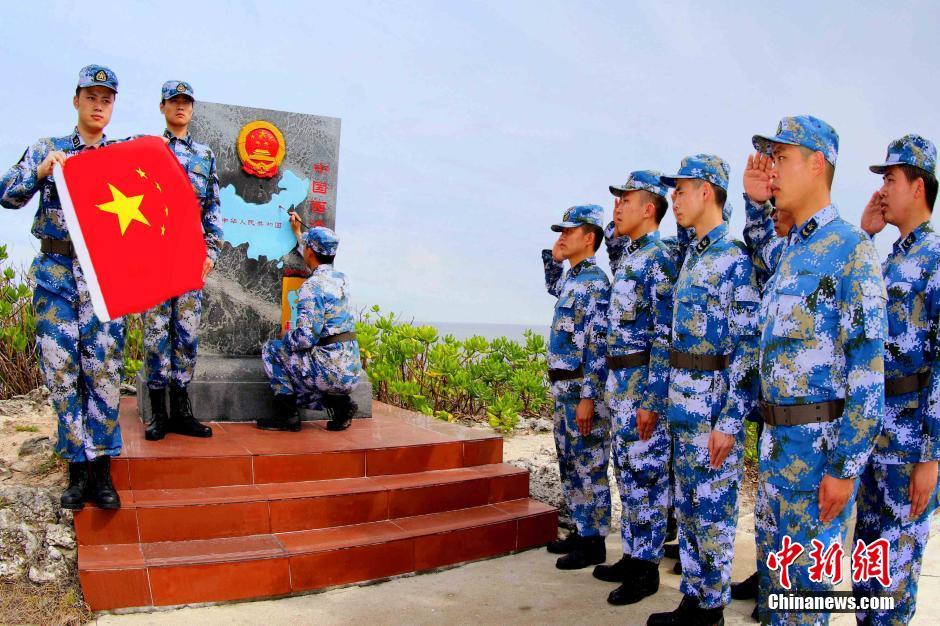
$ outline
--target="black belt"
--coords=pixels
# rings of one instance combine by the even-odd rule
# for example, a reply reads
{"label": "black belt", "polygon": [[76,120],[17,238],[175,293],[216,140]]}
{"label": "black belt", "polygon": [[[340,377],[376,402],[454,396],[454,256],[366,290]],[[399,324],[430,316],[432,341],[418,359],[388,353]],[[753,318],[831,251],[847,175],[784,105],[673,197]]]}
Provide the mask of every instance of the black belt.
{"label": "black belt", "polygon": [[579,365],[577,369],[573,370],[557,369],[548,369],[548,376],[551,383],[568,380],[580,379],[584,377],[583,366]]}
{"label": "black belt", "polygon": [[730,355],[704,355],[687,353],[671,350],[670,353],[670,365],[675,368],[702,371],[720,371],[728,368],[730,361]]}
{"label": "black belt", "polygon": [[774,405],[762,402],[759,408],[762,419],[767,424],[773,426],[791,426],[832,421],[841,416],[844,409],[844,400],[839,399],[825,402],[795,405]]}
{"label": "black belt", "polygon": [[610,370],[616,370],[630,368],[646,365],[650,362],[650,351],[644,351],[618,356],[606,355],[606,364]]}
{"label": "black belt", "polygon": [[921,390],[927,386],[931,371],[920,372],[899,378],[890,379],[885,381],[885,392],[886,396],[895,396]]}
{"label": "black belt", "polygon": [[71,258],[75,258],[75,254],[74,247],[71,241],[56,240],[49,238],[41,238],[41,252],[47,254],[57,254]]}
{"label": "black belt", "polygon": [[320,347],[342,342],[347,341],[352,341],[357,339],[356,333],[352,331],[346,332],[324,337],[319,340],[316,345]]}

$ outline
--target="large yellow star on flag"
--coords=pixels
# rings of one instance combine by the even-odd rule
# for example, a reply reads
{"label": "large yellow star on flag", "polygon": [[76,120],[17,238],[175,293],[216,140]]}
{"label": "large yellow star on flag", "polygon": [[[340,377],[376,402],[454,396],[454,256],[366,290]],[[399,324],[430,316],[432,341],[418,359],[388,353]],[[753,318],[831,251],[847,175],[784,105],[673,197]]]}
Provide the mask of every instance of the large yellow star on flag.
{"label": "large yellow star on flag", "polygon": [[112,213],[118,216],[122,237],[132,221],[137,221],[142,223],[149,227],[150,225],[147,219],[141,212],[139,208],[144,195],[141,195],[128,197],[110,183],[108,184],[113,200],[102,204],[96,205],[99,209],[105,212]]}

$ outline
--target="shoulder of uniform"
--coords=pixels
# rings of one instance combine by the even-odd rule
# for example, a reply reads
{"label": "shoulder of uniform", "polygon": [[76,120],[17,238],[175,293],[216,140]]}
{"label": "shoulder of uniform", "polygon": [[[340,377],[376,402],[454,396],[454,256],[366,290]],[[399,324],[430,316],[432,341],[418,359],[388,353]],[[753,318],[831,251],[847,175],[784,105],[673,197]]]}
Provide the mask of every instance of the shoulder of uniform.
{"label": "shoulder of uniform", "polygon": [[194,150],[198,151],[204,155],[208,158],[214,158],[214,154],[211,148],[206,144],[200,143],[194,140],[192,143]]}
{"label": "shoulder of uniform", "polygon": [[597,265],[595,264],[586,267],[578,274],[578,278],[586,281],[589,280],[602,280],[609,285],[609,280],[605,271]]}

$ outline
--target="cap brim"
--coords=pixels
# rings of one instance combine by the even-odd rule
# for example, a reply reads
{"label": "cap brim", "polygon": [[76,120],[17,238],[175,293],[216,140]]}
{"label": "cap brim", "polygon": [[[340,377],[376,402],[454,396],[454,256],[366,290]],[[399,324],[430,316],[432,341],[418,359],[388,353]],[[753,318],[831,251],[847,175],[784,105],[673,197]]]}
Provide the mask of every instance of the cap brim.
{"label": "cap brim", "polygon": [[93,87],[103,87],[107,88],[111,90],[115,93],[119,93],[117,89],[111,85],[98,82],[92,82],[90,83],[79,83],[77,87],[79,89]]}
{"label": "cap brim", "polygon": [[609,186],[609,191],[610,189],[611,194],[617,197],[621,197],[624,192],[627,191],[624,187]]}
{"label": "cap brim", "polygon": [[660,176],[660,182],[664,185],[671,188],[675,188],[677,185],[677,181],[680,180],[698,179],[699,177],[687,175],[682,175],[676,174],[672,176]]}
{"label": "cap brim", "polygon": [[562,223],[554,224],[550,227],[553,232],[560,232],[566,228],[572,228],[580,226],[582,224],[571,222],[560,222]]}
{"label": "cap brim", "polygon": [[760,135],[754,135],[752,138],[752,143],[755,149],[764,154],[772,155],[773,147],[776,144],[792,145],[799,146],[800,144],[794,142],[781,140],[778,136],[769,137]]}
{"label": "cap brim", "polygon": [[872,173],[879,174],[884,174],[888,169],[894,165],[899,165],[897,164],[883,164],[879,165],[871,165],[869,168]]}

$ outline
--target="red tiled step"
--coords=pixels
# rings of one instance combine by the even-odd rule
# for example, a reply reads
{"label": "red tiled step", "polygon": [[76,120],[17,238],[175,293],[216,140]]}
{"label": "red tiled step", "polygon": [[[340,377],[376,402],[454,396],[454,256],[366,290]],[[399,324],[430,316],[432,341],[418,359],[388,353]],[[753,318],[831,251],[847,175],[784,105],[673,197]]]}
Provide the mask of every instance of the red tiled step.
{"label": "red tiled step", "polygon": [[144,543],[206,539],[276,533],[359,524],[481,506],[528,497],[528,471],[501,463],[472,467],[414,473],[328,480],[179,489],[121,491],[123,507],[117,511],[104,511],[90,506],[74,516],[79,544],[94,545],[134,542]]}
{"label": "red tiled step", "polygon": [[321,480],[414,473],[423,471],[453,469],[502,462],[502,438],[492,433],[462,427],[379,403],[374,404],[372,420],[355,420],[348,430],[336,433],[325,431],[325,422],[305,422],[299,433],[261,431],[248,423],[212,423],[213,435],[209,440],[171,435],[158,442],[145,441],[133,398],[122,399],[120,418],[124,441],[124,453],[112,461],[112,475],[118,490],[179,489]]}
{"label": "red tiled step", "polygon": [[544,544],[556,536],[556,512],[552,507],[527,499],[517,499],[465,509],[333,528],[200,540],[79,546],[79,571],[85,598],[94,611],[135,606],[162,606],[277,596],[414,572],[517,551]]}

